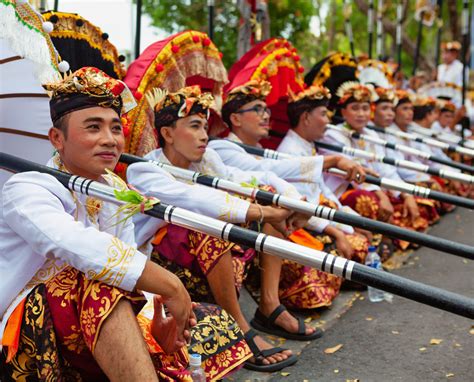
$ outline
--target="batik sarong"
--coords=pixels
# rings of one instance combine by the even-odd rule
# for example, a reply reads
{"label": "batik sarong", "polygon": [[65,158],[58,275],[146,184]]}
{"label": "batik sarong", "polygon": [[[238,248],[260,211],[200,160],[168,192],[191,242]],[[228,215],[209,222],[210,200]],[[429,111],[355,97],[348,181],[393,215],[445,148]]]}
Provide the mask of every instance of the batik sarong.
{"label": "batik sarong", "polygon": [[[149,328],[150,320],[145,318],[141,310],[145,302],[144,295],[127,292],[100,282],[86,279],[83,274],[72,268],[68,267],[46,283],[35,287],[25,300],[24,317],[21,326],[19,348],[11,362],[6,363],[2,381],[51,381],[55,380],[78,381],[104,381],[108,380],[95,361],[93,354],[101,326],[118,302],[124,298],[130,301],[136,314],[160,381],[192,381],[187,370],[188,362],[188,355],[186,347],[173,354],[165,354],[150,334]],[[235,321],[225,312],[216,307],[198,305],[194,310],[199,324],[191,330],[191,350],[202,355],[204,368],[209,379],[220,378],[229,372],[238,368],[251,354]],[[204,338],[210,343],[206,349],[199,348]],[[149,347],[152,342],[155,346]]]}

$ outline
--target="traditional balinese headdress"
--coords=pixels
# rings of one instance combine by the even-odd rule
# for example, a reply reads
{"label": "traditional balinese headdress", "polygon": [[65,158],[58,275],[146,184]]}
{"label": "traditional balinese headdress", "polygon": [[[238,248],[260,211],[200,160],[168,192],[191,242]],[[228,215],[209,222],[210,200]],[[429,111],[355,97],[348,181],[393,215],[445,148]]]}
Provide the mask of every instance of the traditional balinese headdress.
{"label": "traditional balinese headdress", "polygon": [[246,104],[258,100],[266,101],[265,100],[272,88],[270,82],[263,80],[251,80],[242,85],[235,87],[227,94],[225,103],[222,108],[222,118],[224,122],[230,126],[230,115],[234,113]]}
{"label": "traditional balinese headdress", "polygon": [[87,108],[99,106],[114,109],[119,116],[133,109],[136,105],[134,98],[130,91],[124,82],[112,78],[97,68],[91,67],[84,67],[71,74],[65,76],[61,81],[50,83],[43,85],[50,95],[50,112],[53,123],[63,116],[71,112]]}
{"label": "traditional balinese headdress", "polygon": [[442,49],[445,50],[451,50],[460,51],[461,49],[461,44],[457,41],[449,41],[451,42],[446,42],[441,44]]}
{"label": "traditional balinese headdress", "polygon": [[158,88],[152,89],[146,96],[149,103],[154,112],[155,118],[154,126],[158,129],[163,126],[169,126],[179,119],[196,114],[201,114],[208,120],[210,111],[214,104],[214,98],[211,93],[202,93],[199,86],[191,86],[180,89],[178,92],[171,93],[165,90]]}
{"label": "traditional balinese headdress", "polygon": [[336,94],[339,98],[338,105],[341,107],[353,102],[368,102],[370,103],[378,101],[378,97],[372,86],[363,85],[358,82],[353,81],[349,81],[342,84],[337,90]]}
{"label": "traditional balinese headdress", "polygon": [[384,62],[377,60],[369,59],[358,62],[358,75],[357,75],[359,82],[366,85],[371,84],[375,87],[392,88],[393,80],[393,74],[392,70],[388,64]]}
{"label": "traditional balinese headdress", "polygon": [[395,105],[397,107],[405,103],[413,103],[414,99],[412,98],[414,98],[413,94],[405,90],[401,89],[397,89],[395,92],[396,98],[397,96],[397,101]]}
{"label": "traditional balinese headdress", "polygon": [[456,106],[453,102],[444,100],[438,100],[438,106],[440,110],[440,112],[451,112],[455,113],[457,108],[456,107]]}
{"label": "traditional balinese headdress", "polygon": [[298,124],[300,117],[304,112],[313,110],[315,108],[321,106],[328,106],[331,95],[329,89],[320,85],[313,85],[295,94],[290,88],[288,91],[288,102],[287,113],[290,124],[294,127]]}
{"label": "traditional balinese headdress", "polygon": [[417,92],[418,94],[444,100],[448,100],[454,103],[459,108],[462,104],[462,88],[454,83],[431,82],[419,88]]}
{"label": "traditional balinese headdress", "polygon": [[427,97],[418,95],[419,96],[414,97],[413,102],[414,107],[437,107],[438,104],[436,99],[431,97]]}
{"label": "traditional balinese headdress", "polygon": [[398,101],[397,95],[395,91],[394,90],[381,87],[377,87],[376,89],[375,87],[375,93],[376,91],[378,97],[377,101],[374,102],[376,103],[389,102],[393,104],[394,106],[397,105]]}

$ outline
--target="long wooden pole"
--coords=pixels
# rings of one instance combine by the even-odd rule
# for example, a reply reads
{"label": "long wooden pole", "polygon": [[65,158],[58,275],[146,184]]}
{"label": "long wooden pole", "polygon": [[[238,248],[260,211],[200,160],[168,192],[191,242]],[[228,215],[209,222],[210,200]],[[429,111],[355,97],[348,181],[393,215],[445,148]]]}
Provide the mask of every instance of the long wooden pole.
{"label": "long wooden pole", "polygon": [[[267,235],[253,231],[228,223],[201,215],[175,206],[159,203],[143,213],[167,222],[255,249],[262,252],[305,265],[366,285],[370,286],[446,311],[474,320],[474,299],[385,272],[339,257]],[[92,180],[69,174],[4,153],[0,153],[0,167],[15,172],[36,171],[52,175],[65,187],[73,192],[82,193],[112,203],[120,205],[124,203],[117,200],[112,187]]]}

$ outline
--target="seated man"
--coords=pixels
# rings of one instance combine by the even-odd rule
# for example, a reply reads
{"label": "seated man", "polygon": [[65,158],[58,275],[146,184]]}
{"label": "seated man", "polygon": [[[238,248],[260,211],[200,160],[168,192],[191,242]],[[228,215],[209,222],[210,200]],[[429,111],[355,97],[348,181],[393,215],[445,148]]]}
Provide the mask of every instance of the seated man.
{"label": "seated man", "polygon": [[[348,205],[362,215],[374,219],[379,219],[383,221],[390,221],[399,226],[420,230],[424,230],[428,225],[427,220],[421,217],[418,206],[413,196],[395,191],[383,191],[378,186],[372,185],[351,189],[348,182],[332,176],[331,182],[337,183],[338,195],[343,204]],[[356,82],[349,81],[341,85],[337,91],[337,96],[339,97],[338,106],[345,122],[339,126],[346,129],[373,136],[378,134],[366,128],[370,120],[371,103],[379,100],[377,94],[370,88]],[[370,152],[378,155],[385,156],[384,146],[349,137],[336,130],[328,130],[322,141],[336,145],[355,148]],[[359,162],[376,172],[382,177],[401,181],[395,167],[378,162],[356,158]],[[405,250],[409,243],[396,240],[400,247]]]}
{"label": "seated man", "polygon": [[[29,380],[46,379],[156,381],[188,380],[186,343],[190,336],[190,327],[196,323],[189,295],[179,278],[153,262],[136,249],[132,222],[117,212],[118,206],[84,195],[69,191],[50,175],[32,172],[13,175],[3,188],[0,221],[0,260],[2,297],[0,301],[0,336],[2,347],[1,357],[6,359],[1,380]],[[114,168],[124,148],[124,139],[120,117],[121,113],[130,109],[131,95],[125,85],[95,68],[82,68],[60,82],[45,86],[53,93],[50,104],[53,127],[49,132],[49,139],[58,151],[47,165],[61,170],[99,181],[106,170]],[[157,301],[157,314],[136,316],[146,302],[141,290],[150,293],[150,302]],[[235,367],[251,355],[247,346],[240,340],[239,354],[226,360]],[[171,316],[163,319],[160,307],[164,302]],[[240,332],[236,331],[234,336],[238,343]],[[236,324],[231,320],[224,324]]]}
{"label": "seated man", "polygon": [[[171,224],[158,232],[154,238],[152,226],[158,228],[152,218],[138,217],[136,224],[137,237],[144,243],[152,239],[154,260],[179,273],[196,301],[215,301],[234,316],[243,330],[256,358],[245,366],[257,370],[278,370],[294,361],[295,357],[288,351],[273,347],[251,330],[240,309],[237,293],[246,275],[246,264],[254,257],[254,251],[190,230],[186,230]],[[149,97],[154,113],[154,125],[157,131],[160,148],[149,153],[146,158],[233,181],[269,185],[281,193],[299,198],[299,194],[293,186],[280,179],[272,172],[256,171],[244,172],[237,168],[224,165],[217,154],[207,147],[207,119],[213,96],[207,93],[202,94],[198,87],[189,87],[172,94],[157,88]],[[256,316],[262,321],[269,321],[268,317],[273,316],[272,333],[299,340],[310,340],[320,336],[321,332],[311,328],[285,311],[279,300],[278,289],[281,259],[261,253],[259,265],[262,269],[261,300]],[[157,166],[149,163],[138,163],[130,166],[127,171],[127,180],[147,195],[159,197],[162,193],[162,186],[154,177]],[[290,217],[289,211],[274,207],[251,205],[247,213],[247,222],[256,221],[270,223],[280,231],[286,232],[280,224],[293,218],[308,220],[297,215]],[[222,217],[240,214],[237,203],[223,203]],[[313,283],[314,294],[324,294],[319,285]],[[195,193],[206,192],[207,187],[195,185]],[[338,284],[337,278],[328,274],[327,279],[332,279]],[[334,293],[331,289],[325,293]],[[260,330],[266,329],[261,325]]]}
{"label": "seated man", "polygon": [[[287,113],[291,128],[278,146],[278,151],[297,156],[312,156],[317,154],[314,142],[322,138],[329,120],[327,107],[331,96],[328,89],[321,86],[315,85],[296,94],[290,93]],[[347,258],[363,263],[367,254],[369,242],[372,238],[371,232],[359,230],[363,235],[354,232],[352,227],[332,222],[327,222],[316,232],[326,234],[334,240],[339,254]],[[343,206],[321,177],[317,183],[294,182],[295,187],[312,202],[324,204],[331,208],[340,209],[350,213],[356,213],[349,207]]]}

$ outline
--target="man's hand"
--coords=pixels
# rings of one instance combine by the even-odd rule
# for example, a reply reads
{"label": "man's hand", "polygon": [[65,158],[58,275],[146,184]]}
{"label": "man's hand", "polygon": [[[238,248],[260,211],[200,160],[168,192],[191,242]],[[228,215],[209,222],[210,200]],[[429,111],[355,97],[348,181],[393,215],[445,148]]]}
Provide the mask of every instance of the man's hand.
{"label": "man's hand", "polygon": [[[187,345],[186,341],[177,339],[179,338],[176,321],[173,316],[165,314],[163,300],[161,296],[155,295],[153,303],[154,305],[154,315],[151,324],[151,334],[165,353],[170,354],[175,352]],[[190,324],[191,327],[196,324],[194,319]]]}
{"label": "man's hand", "polygon": [[404,194],[403,213],[403,217],[411,216],[410,217],[412,222],[414,222],[419,218],[420,214],[419,209],[417,203],[415,199],[412,195]]}
{"label": "man's hand", "polygon": [[190,339],[190,334],[189,329],[191,325],[195,325],[196,321],[195,315],[192,309],[192,305],[190,297],[183,284],[180,283],[181,288],[179,288],[176,294],[166,299],[161,299],[167,307],[171,316],[174,319],[176,327],[177,335],[176,343],[180,344],[183,343],[187,343]]}
{"label": "man's hand", "polygon": [[343,157],[340,157],[337,163],[337,168],[346,172],[346,176],[345,179],[351,182],[354,181],[360,184],[365,181],[366,174],[366,170],[360,164],[356,162]]}
{"label": "man's hand", "polygon": [[363,228],[354,227],[354,229],[356,233],[366,237],[369,243],[372,243],[373,237],[373,233],[367,230],[361,229]]}
{"label": "man's hand", "polygon": [[347,259],[352,259],[354,251],[352,247],[346,237],[344,233],[339,229],[331,225],[329,225],[324,229],[324,233],[332,237],[335,241],[336,247],[339,255]]}
{"label": "man's hand", "polygon": [[389,220],[393,214],[394,210],[394,209],[387,195],[382,191],[376,191],[375,193],[376,195],[379,199],[379,205],[378,218],[383,221],[385,222],[389,221]]}

